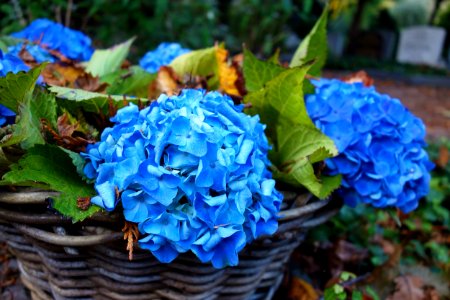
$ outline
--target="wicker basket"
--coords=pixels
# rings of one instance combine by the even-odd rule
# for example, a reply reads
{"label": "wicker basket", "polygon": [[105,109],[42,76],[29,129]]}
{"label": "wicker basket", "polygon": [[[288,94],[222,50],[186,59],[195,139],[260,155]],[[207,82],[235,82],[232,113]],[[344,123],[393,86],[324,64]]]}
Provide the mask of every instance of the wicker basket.
{"label": "wicker basket", "polygon": [[301,243],[307,229],[323,223],[336,213],[341,205],[338,201],[316,200],[308,194],[299,194],[286,191],[278,231],[274,236],[261,238],[245,248],[239,255],[240,261],[238,266],[218,270],[209,265],[200,263],[193,255],[183,254],[170,264],[161,264],[148,252],[137,249],[130,262],[119,226],[124,224],[119,217],[98,215],[78,224],[72,224],[70,220],[48,209],[46,200],[53,193],[26,189],[19,192],[0,192],[0,241],[5,241],[11,253],[17,257],[23,283],[29,289],[34,300],[61,299],[79,300],[90,299],[136,300],[167,299],[270,299],[281,283],[286,265],[291,253]]}

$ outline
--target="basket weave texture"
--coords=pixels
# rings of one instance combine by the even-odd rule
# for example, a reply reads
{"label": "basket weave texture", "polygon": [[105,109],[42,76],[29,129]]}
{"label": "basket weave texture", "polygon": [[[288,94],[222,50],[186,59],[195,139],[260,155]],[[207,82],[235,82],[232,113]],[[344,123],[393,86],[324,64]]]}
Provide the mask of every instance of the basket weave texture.
{"label": "basket weave texture", "polygon": [[129,260],[120,226],[124,221],[110,216],[99,215],[77,224],[47,209],[46,199],[51,196],[52,192],[27,189],[19,192],[0,192],[0,241],[6,242],[11,253],[17,257],[23,283],[30,290],[33,300],[65,299],[69,300],[105,299],[124,300],[177,299],[270,299],[281,283],[287,263],[292,252],[302,241],[307,230],[324,222],[333,216],[339,209],[339,201],[317,200],[307,193],[301,194],[286,191],[277,233],[270,237],[262,237],[246,247],[239,255],[239,265],[218,270],[207,264],[203,264],[191,254],[182,254],[171,264],[162,264],[155,259],[150,252],[135,249],[133,260]]}

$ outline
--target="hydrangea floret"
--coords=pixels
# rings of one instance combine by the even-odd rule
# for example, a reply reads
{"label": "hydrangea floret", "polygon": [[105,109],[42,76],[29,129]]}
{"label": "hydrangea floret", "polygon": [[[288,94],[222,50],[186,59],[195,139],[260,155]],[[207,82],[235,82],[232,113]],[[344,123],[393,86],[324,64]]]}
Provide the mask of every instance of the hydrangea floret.
{"label": "hydrangea floret", "polygon": [[425,127],[422,121],[411,113],[399,100],[377,92],[374,87],[366,87],[360,82],[351,84],[336,80],[321,79],[312,81],[316,88],[315,93],[306,97],[307,111],[317,127],[334,141],[340,153],[337,157],[325,160],[330,174],[343,174],[342,185],[340,192],[347,205],[354,206],[360,203],[367,203],[379,208],[394,206],[407,213],[417,208],[419,200],[428,193],[430,178],[429,172],[433,167],[424,148]]}
{"label": "hydrangea floret", "polygon": [[170,64],[173,60],[179,56],[190,52],[190,49],[183,48],[180,44],[176,43],[161,43],[157,48],[153,50],[146,53],[141,59],[139,63],[141,67],[145,70],[150,73],[156,73],[161,66],[165,66]]}
{"label": "hydrangea floret", "polygon": [[25,39],[43,46],[49,49],[58,51],[69,59],[80,61],[88,61],[92,55],[94,50],[91,45],[91,39],[80,31],[74,30],[47,19],[36,19],[28,26],[21,31],[12,34],[13,37]]}
{"label": "hydrangea floret", "polygon": [[275,189],[275,183],[268,168],[270,163],[267,158],[269,147],[264,131],[265,126],[259,122],[259,117],[242,113],[243,105],[235,105],[231,98],[218,92],[207,92],[203,90],[185,89],[177,96],[162,95],[149,106],[141,110],[135,105],[131,104],[119,110],[112,120],[114,126],[103,131],[100,142],[88,146],[84,156],[88,162],[84,169],[86,176],[95,180],[95,188],[98,194],[90,201],[111,212],[119,203],[123,206],[125,219],[137,223],[143,237],[140,241],[141,248],[148,249],[162,262],[170,262],[180,254],[191,250],[202,262],[211,262],[215,268],[238,265],[238,253],[248,243],[260,236],[273,234],[277,229],[277,216],[282,200],[282,194]]}

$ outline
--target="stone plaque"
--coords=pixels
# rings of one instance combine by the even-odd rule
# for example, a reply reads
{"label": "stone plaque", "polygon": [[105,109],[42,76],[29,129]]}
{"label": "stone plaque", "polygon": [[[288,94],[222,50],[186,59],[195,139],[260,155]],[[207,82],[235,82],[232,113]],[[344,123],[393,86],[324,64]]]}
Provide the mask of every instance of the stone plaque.
{"label": "stone plaque", "polygon": [[397,61],[402,63],[423,64],[437,66],[439,62],[442,51],[446,33],[445,29],[439,27],[425,26],[414,26],[402,30],[400,36],[397,54]]}

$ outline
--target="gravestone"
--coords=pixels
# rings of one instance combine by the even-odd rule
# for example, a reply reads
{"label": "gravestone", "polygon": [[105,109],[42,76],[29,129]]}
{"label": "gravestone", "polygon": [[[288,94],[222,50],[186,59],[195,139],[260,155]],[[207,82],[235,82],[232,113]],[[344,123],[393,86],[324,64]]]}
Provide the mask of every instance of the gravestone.
{"label": "gravestone", "polygon": [[444,43],[446,33],[445,29],[439,27],[425,26],[414,26],[401,30],[397,54],[397,61],[402,63],[421,64],[434,66],[438,66],[440,59]]}

